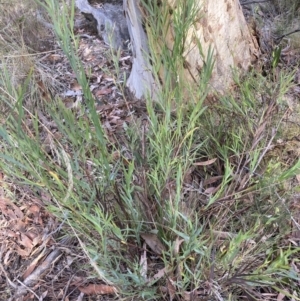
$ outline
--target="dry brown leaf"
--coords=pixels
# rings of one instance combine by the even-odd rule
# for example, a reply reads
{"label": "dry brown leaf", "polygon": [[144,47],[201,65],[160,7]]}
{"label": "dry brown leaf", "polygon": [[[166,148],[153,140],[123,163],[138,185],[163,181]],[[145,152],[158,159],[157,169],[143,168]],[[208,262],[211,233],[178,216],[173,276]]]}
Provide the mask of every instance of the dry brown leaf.
{"label": "dry brown leaf", "polygon": [[76,90],[69,90],[65,91],[65,92],[61,94],[65,99],[64,100],[65,105],[69,108],[71,106],[72,102],[74,106],[74,101],[73,97],[79,96],[83,94],[83,92],[79,90],[75,91]]}
{"label": "dry brown leaf", "polygon": [[222,180],[223,176],[215,176],[213,177],[212,177],[204,181],[203,185],[206,186],[214,183],[220,180]]}
{"label": "dry brown leaf", "polygon": [[73,276],[75,277],[72,277],[72,282],[71,280],[70,286],[74,286],[78,287],[84,284],[86,280],[86,278],[77,276]]}
{"label": "dry brown leaf", "polygon": [[150,283],[154,281],[155,282],[166,275],[167,271],[167,268],[166,267],[162,269],[157,272],[153,277],[148,280],[148,284],[150,281]]}
{"label": "dry brown leaf", "polygon": [[38,244],[36,243],[39,242],[40,238],[40,237],[37,232],[38,231],[33,231],[37,229],[32,228],[32,230],[26,232],[26,236],[32,240],[34,245]]}
{"label": "dry brown leaf", "polygon": [[232,238],[237,236],[237,234],[231,232],[227,232],[223,231],[212,230],[212,233],[216,235],[217,237],[217,239],[232,239]]}
{"label": "dry brown leaf", "polygon": [[173,255],[176,256],[179,252],[180,245],[184,242],[184,239],[179,239],[179,237],[177,237],[175,241],[173,252]]}
{"label": "dry brown leaf", "polygon": [[95,92],[95,96],[98,96],[110,94],[112,91],[112,89],[110,88],[104,88],[102,89],[101,89]]}
{"label": "dry brown leaf", "polygon": [[46,289],[45,293],[44,291],[40,297],[39,301],[41,301],[48,295],[48,291]]}
{"label": "dry brown leaf", "polygon": [[103,79],[108,82],[113,82],[116,80],[114,78],[110,77],[107,75],[103,75]]}
{"label": "dry brown leaf", "polygon": [[33,242],[26,234],[22,233],[21,233],[18,240],[17,241],[18,244],[22,246],[22,248],[18,246],[17,248],[17,252],[20,256],[25,257],[29,256],[29,255],[34,247],[36,242]]}
{"label": "dry brown leaf", "polygon": [[[119,116],[111,116],[109,122],[112,124],[116,124],[120,123],[120,118]],[[122,124],[124,122],[122,121],[121,121]]]}
{"label": "dry brown leaf", "polygon": [[119,160],[121,156],[120,151],[114,151],[111,155],[113,161],[118,161]]}
{"label": "dry brown leaf", "polygon": [[12,249],[11,249],[7,251],[4,258],[3,262],[6,267],[9,263],[10,261],[10,255],[13,254],[14,250]]}
{"label": "dry brown leaf", "polygon": [[126,56],[124,57],[119,59],[119,62],[125,61],[130,59],[132,57],[130,56]]}
{"label": "dry brown leaf", "polygon": [[40,211],[40,207],[34,204],[35,205],[33,205],[28,208],[28,212],[32,214],[33,214],[34,217],[37,217],[39,215]]}
{"label": "dry brown leaf", "polygon": [[165,250],[164,246],[159,239],[156,234],[148,233],[142,233],[141,236],[145,241],[146,243],[150,248],[153,252],[159,255],[161,255],[164,250]]}
{"label": "dry brown leaf", "polygon": [[21,233],[20,238],[18,241],[18,243],[25,247],[26,248],[31,248],[33,247],[33,243],[31,239],[26,235],[23,233]]}
{"label": "dry brown leaf", "polygon": [[60,258],[61,254],[62,253],[60,249],[54,249],[41,264],[25,279],[24,280],[22,285],[17,286],[14,296],[13,300],[17,300],[17,298],[22,296],[26,294],[27,292],[27,288],[28,286],[32,288],[34,292],[34,286],[39,287],[41,283],[37,283],[38,281],[45,272]]}
{"label": "dry brown leaf", "polygon": [[186,301],[190,301],[191,299],[191,293],[186,291],[185,291],[183,295],[183,300]]}
{"label": "dry brown leaf", "polygon": [[281,292],[278,294],[276,301],[277,300],[278,301],[282,301],[285,297],[286,295]]}
{"label": "dry brown leaf", "polygon": [[13,220],[17,219],[17,216],[16,216],[14,211],[12,209],[8,208],[5,208],[7,209],[2,211],[2,212],[7,215],[10,219],[11,220]]}
{"label": "dry brown leaf", "polygon": [[74,301],[82,301],[84,296],[84,293],[80,293],[80,294],[76,300]]}
{"label": "dry brown leaf", "polygon": [[[176,257],[178,255],[180,246],[184,241],[184,239],[180,239],[177,237],[175,241],[173,253],[174,257]],[[177,280],[181,281],[182,279],[182,264],[180,263],[178,263],[176,269],[176,275],[175,275]]]}
{"label": "dry brown leaf", "polygon": [[51,97],[50,94],[43,81],[38,81],[37,84],[39,88],[39,91],[42,97],[42,99],[46,101],[46,102],[50,102],[51,101]]}
{"label": "dry brown leaf", "polygon": [[102,294],[100,295],[109,294],[114,294],[118,291],[117,290],[115,287],[107,285],[101,284],[89,284],[88,286],[82,287],[78,287],[79,290],[83,293],[89,295]]}
{"label": "dry brown leaf", "polygon": [[5,229],[5,231],[3,231],[3,233],[6,237],[10,237],[14,238],[18,236],[17,235],[16,232],[13,231],[9,229]]}
{"label": "dry brown leaf", "polygon": [[183,294],[183,300],[186,301],[200,301],[205,299],[201,297],[199,297],[199,292],[195,290],[190,292],[189,291],[185,291]]}
{"label": "dry brown leaf", "polygon": [[37,262],[34,261],[33,263],[35,264],[31,264],[26,270],[25,273],[24,273],[22,278],[24,279],[28,277],[33,271],[36,267]]}
{"label": "dry brown leaf", "polygon": [[22,232],[26,231],[26,230],[28,223],[26,223],[19,219],[19,220],[16,221],[18,222],[14,222],[14,224],[10,226],[16,231]]}
{"label": "dry brown leaf", "polygon": [[147,279],[147,271],[148,269],[147,260],[146,243],[144,243],[143,248],[144,250],[142,255],[141,256],[140,261],[141,271],[141,275],[146,281]]}
{"label": "dry brown leaf", "polygon": [[36,267],[41,258],[45,257],[44,256],[47,251],[45,247],[42,252],[35,258],[27,268],[25,272],[23,273],[22,278],[25,279],[31,274]]}
{"label": "dry brown leaf", "polygon": [[0,199],[0,208],[3,214],[7,214],[10,218],[14,219],[15,218],[22,219],[24,216],[22,212],[13,202],[6,198],[2,197]]}
{"label": "dry brown leaf", "polygon": [[48,56],[48,60],[53,63],[55,63],[61,60],[62,60],[62,56],[58,54],[51,54]]}
{"label": "dry brown leaf", "polygon": [[43,221],[41,217],[41,207],[35,204],[31,206],[30,206],[28,210],[28,213],[31,213],[33,216],[33,221],[35,224],[39,224],[39,225],[43,226]]}
{"label": "dry brown leaf", "polygon": [[209,187],[211,188],[207,188],[204,192],[204,194],[209,195],[209,194],[213,194],[217,189],[216,187]]}
{"label": "dry brown leaf", "polygon": [[113,129],[108,121],[105,121],[104,124],[104,128],[108,130],[109,132],[113,132]]}
{"label": "dry brown leaf", "polygon": [[173,280],[170,278],[168,278],[167,281],[167,287],[170,298],[170,300],[173,300],[175,296],[176,292],[176,288],[174,284],[174,280]]}
{"label": "dry brown leaf", "polygon": [[218,159],[216,158],[212,159],[206,161],[193,163],[195,164],[192,165],[199,166],[207,166],[212,164]]}
{"label": "dry brown leaf", "polygon": [[83,55],[85,58],[86,58],[91,55],[92,51],[91,48],[86,47],[84,50]]}
{"label": "dry brown leaf", "polygon": [[82,88],[80,84],[76,81],[75,80],[71,86],[71,89],[77,91],[82,90]]}
{"label": "dry brown leaf", "polygon": [[18,254],[22,257],[28,257],[30,255],[31,251],[30,249],[22,249],[19,247],[17,247],[16,250]]}
{"label": "dry brown leaf", "polygon": [[167,287],[163,286],[159,286],[159,288],[158,288],[160,292],[164,294],[168,292],[168,291]]}

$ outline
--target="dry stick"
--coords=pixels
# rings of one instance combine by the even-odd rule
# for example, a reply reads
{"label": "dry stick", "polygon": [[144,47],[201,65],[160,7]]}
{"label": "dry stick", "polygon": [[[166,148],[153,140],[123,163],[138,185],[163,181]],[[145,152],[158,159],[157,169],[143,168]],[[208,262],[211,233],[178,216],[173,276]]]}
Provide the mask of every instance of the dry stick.
{"label": "dry stick", "polygon": [[60,249],[56,249],[50,253],[42,264],[34,270],[34,272],[27,277],[23,282],[22,285],[17,287],[17,290],[14,296],[14,300],[20,297],[25,294],[26,294],[28,289],[36,284],[36,283],[41,277],[51,266],[60,256],[62,252]]}
{"label": "dry stick", "polygon": [[300,28],[298,29],[297,29],[293,31],[283,35],[277,38],[276,37],[276,41],[280,42],[283,38],[295,33],[300,32]]}
{"label": "dry stick", "polygon": [[29,287],[24,284],[24,283],[19,280],[16,281],[18,282],[22,285],[18,287],[21,288],[19,287],[24,288],[25,293],[28,291],[32,293],[38,300],[40,300],[39,296]]}
{"label": "dry stick", "polygon": [[17,285],[12,282],[9,277],[8,274],[1,263],[0,264],[0,268],[4,275],[5,275],[6,279],[10,286],[14,288],[15,290],[17,287]]}
{"label": "dry stick", "polygon": [[67,284],[65,289],[64,290],[63,298],[60,300],[66,300],[66,298],[67,292],[71,282],[73,279],[74,275],[72,275],[69,280]]}
{"label": "dry stick", "polygon": [[240,4],[245,5],[255,4],[267,2],[272,0],[260,0],[262,1],[258,1],[244,2]]}

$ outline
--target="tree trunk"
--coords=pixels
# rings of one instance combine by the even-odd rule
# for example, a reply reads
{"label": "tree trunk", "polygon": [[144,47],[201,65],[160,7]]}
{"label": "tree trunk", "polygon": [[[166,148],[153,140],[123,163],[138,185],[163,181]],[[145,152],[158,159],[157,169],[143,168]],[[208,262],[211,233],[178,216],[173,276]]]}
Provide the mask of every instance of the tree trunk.
{"label": "tree trunk", "polygon": [[142,26],[142,17],[140,7],[140,0],[124,0],[123,2],[124,10],[127,22],[132,47],[133,55],[133,63],[131,73],[127,81],[127,86],[129,89],[137,99],[140,99],[147,95],[156,100],[157,94],[157,83],[154,78],[153,73],[149,59],[149,51],[147,37],[145,32]]}
{"label": "tree trunk", "polygon": [[[189,28],[185,39],[183,55],[185,62],[185,77],[191,82],[197,82],[206,59],[212,51],[215,64],[213,69],[211,78],[209,82],[211,88],[211,92],[216,92],[223,93],[233,84],[232,69],[237,68],[242,71],[247,70],[253,60],[258,57],[259,53],[257,42],[251,35],[238,0],[195,0],[195,8],[199,5],[193,25]],[[129,88],[138,99],[142,98],[148,93],[152,94],[155,100],[159,88],[157,80],[149,60],[150,55],[147,40],[147,36],[142,25],[142,16],[145,17],[141,8],[141,4],[140,0],[123,0],[123,3],[133,50],[133,66],[131,74],[127,82]],[[180,8],[179,2],[183,3],[189,0],[160,0],[168,5],[170,13],[168,18],[167,32],[165,41],[171,52],[174,44],[174,22],[173,18]]]}

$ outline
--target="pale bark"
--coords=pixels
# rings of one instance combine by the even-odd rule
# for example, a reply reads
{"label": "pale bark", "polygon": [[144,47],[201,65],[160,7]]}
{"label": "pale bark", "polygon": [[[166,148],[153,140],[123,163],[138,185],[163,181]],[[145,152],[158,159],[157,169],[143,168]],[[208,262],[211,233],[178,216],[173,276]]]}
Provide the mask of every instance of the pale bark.
{"label": "pale bark", "polygon": [[105,1],[111,3],[105,3],[102,8],[95,8],[89,4],[89,0],[76,0],[76,6],[82,13],[90,15],[96,20],[98,33],[103,39],[105,43],[110,45],[114,49],[124,48],[128,39],[129,39],[128,33],[129,31],[133,55],[133,62],[131,73],[127,81],[127,86],[136,98],[140,99],[147,95],[156,101],[157,97],[158,85],[154,78],[151,66],[149,62],[149,52],[147,38],[146,34],[142,26],[142,20],[140,6],[140,0],[123,0],[123,4],[124,11],[126,19],[124,17],[123,11],[119,9],[122,6],[118,4],[121,0],[111,0]]}
{"label": "pale bark", "polygon": [[153,99],[156,100],[158,88],[158,84],[155,80],[152,71],[151,65],[149,59],[149,51],[146,33],[145,32],[142,26],[142,19],[140,7],[140,0],[124,0],[123,4],[130,36],[133,54],[133,61],[131,73],[127,81],[127,86],[129,89],[138,100],[148,95]]}
{"label": "pale bark", "polygon": [[[214,66],[209,84],[210,92],[224,93],[233,83],[232,69],[238,69],[243,72],[248,69],[252,62],[259,54],[258,46],[251,34],[244,17],[238,0],[195,0],[195,20],[188,30],[186,35],[183,54],[184,68],[181,78],[193,84],[199,82],[201,75],[201,71],[206,61],[210,49],[213,51]],[[148,38],[143,27],[143,18],[147,18],[147,12],[141,9],[141,0],[123,0],[123,4],[126,20],[122,13],[118,13],[107,4],[107,9],[101,10],[91,7],[87,0],[76,0],[77,6],[82,12],[92,14],[97,21],[99,33],[108,44],[111,35],[111,46],[115,48],[123,47],[127,35],[126,21],[127,23],[133,52],[133,61],[132,70],[126,85],[136,98],[140,99],[149,95],[153,100],[157,100],[159,85],[164,83],[163,68],[155,75],[150,62],[150,54],[148,43]],[[163,41],[161,37],[154,37],[156,56],[163,47],[162,42],[172,51],[175,37],[174,22],[174,16],[179,14],[183,4],[189,0],[160,0],[169,6],[170,13],[166,18],[166,28],[162,30],[167,33]],[[201,51],[198,50],[201,44]]]}
{"label": "pale bark", "polygon": [[213,47],[215,63],[210,83],[213,89],[218,92],[224,92],[233,83],[232,72],[232,68],[237,68],[241,70],[247,70],[251,64],[259,54],[258,46],[255,42],[251,35],[238,0],[207,0],[201,7],[199,14],[199,18],[194,27],[189,30],[187,38],[184,56],[189,65],[188,72],[185,73],[191,80],[199,77],[199,72],[203,67],[204,62],[200,54],[195,39],[198,39],[201,45],[205,57],[210,47]]}
{"label": "pale bark", "polygon": [[[185,49],[183,55],[186,61],[185,78],[192,82],[198,81],[210,47],[213,51],[215,63],[210,82],[211,91],[216,92],[223,93],[233,84],[232,69],[237,68],[242,71],[247,70],[253,60],[258,56],[259,52],[257,44],[251,35],[238,0],[196,0],[195,5],[201,5],[193,25],[188,31],[185,44]],[[158,88],[153,76],[151,66],[149,62],[149,51],[147,43],[147,38],[142,26],[141,14],[139,6],[140,0],[124,0],[124,7],[125,11],[134,53],[132,72],[128,80],[127,85],[137,98],[139,99],[146,95],[149,91],[156,95]],[[167,37],[164,42],[168,44],[169,49],[172,50],[174,35],[172,16],[180,6],[178,2],[187,0],[163,0],[167,1],[174,13],[169,16],[170,22]],[[199,41],[202,49],[202,56],[199,51]]]}
{"label": "pale bark", "polygon": [[115,49],[124,48],[129,39],[129,36],[127,27],[126,20],[123,13],[122,4],[113,4],[107,3],[103,4],[100,8],[95,8],[89,4],[89,0],[76,0],[76,5],[79,10],[84,14],[92,16],[96,20],[98,34],[104,41],[108,45]]}

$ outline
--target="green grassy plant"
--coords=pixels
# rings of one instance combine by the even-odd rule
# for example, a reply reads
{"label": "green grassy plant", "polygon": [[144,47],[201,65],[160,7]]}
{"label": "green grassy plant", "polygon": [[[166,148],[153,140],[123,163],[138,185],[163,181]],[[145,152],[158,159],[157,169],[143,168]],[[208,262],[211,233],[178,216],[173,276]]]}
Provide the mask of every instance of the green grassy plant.
{"label": "green grassy plant", "polygon": [[[197,87],[187,87],[183,79],[183,48],[186,31],[192,24],[195,11],[192,0],[181,3],[182,8],[174,19],[177,39],[172,53],[163,43],[155,44],[168,25],[164,7],[149,1],[144,3],[150,17],[146,26],[150,38],[151,59],[157,73],[163,69],[163,84],[158,104],[146,99],[145,118],[137,116],[123,126],[122,139],[116,135],[117,143],[110,142],[97,113],[83,67],[76,54],[77,40],[73,32],[74,4],[70,8],[63,4],[58,8],[56,1],[46,0],[43,5],[51,18],[58,41],[69,61],[84,92],[85,101],[79,112],[70,110],[58,99],[43,104],[43,113],[55,126],[55,132],[40,117],[37,106],[26,107],[31,94],[32,73],[28,72],[27,76],[20,86],[11,85],[11,71],[5,63],[0,79],[1,105],[7,116],[1,120],[0,134],[1,140],[0,166],[10,180],[20,186],[30,187],[32,194],[39,196],[47,194],[52,201],[45,204],[58,217],[70,226],[89,260],[90,274],[117,288],[120,299],[162,299],[166,295],[158,289],[171,284],[177,298],[203,294],[214,300],[240,300],[248,296],[261,300],[264,293],[284,292],[287,296],[298,290],[299,277],[290,262],[297,262],[298,249],[285,239],[290,232],[291,211],[286,210],[291,192],[282,190],[283,183],[298,173],[300,162],[288,168],[277,158],[267,157],[271,147],[277,137],[284,108],[282,97],[291,85],[292,75],[281,73],[278,81],[253,73],[242,79],[236,76],[236,93],[221,97],[217,103],[204,105],[208,91],[208,81],[213,65],[212,52],[205,57],[206,67]],[[162,252],[148,249],[148,263],[146,275],[140,259],[144,249],[145,234],[163,244]],[[162,275],[153,277],[160,270]],[[163,47],[157,52],[157,45]]]}

